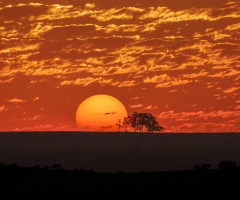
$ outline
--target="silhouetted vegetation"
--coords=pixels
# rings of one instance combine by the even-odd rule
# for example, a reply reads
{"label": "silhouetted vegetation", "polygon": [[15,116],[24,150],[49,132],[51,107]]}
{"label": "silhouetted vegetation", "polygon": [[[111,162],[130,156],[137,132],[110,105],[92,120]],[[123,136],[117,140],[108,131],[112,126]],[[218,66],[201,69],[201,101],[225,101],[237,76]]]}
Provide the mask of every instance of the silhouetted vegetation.
{"label": "silhouetted vegetation", "polygon": [[[146,175],[150,175],[156,173],[165,174],[176,173],[176,171],[172,171],[150,172],[144,172],[144,171],[132,173],[128,173],[120,171],[116,172],[106,172],[98,173],[91,169],[87,170],[81,169],[65,169],[59,164],[54,164],[51,166],[45,165],[41,167],[37,165],[30,167],[20,167],[15,163],[7,165],[3,163],[0,163],[0,176],[3,180],[3,178],[25,178],[48,177],[69,178],[73,178],[96,177],[108,177],[131,176]],[[237,163],[228,161],[221,161],[219,164],[217,169],[212,169],[210,164],[206,164],[196,165],[193,166],[193,171],[220,171],[235,170],[240,172],[240,166],[237,165]],[[186,170],[178,172],[188,172]]]}
{"label": "silhouetted vegetation", "polygon": [[221,161],[218,166],[219,169],[224,170],[232,170],[239,169],[239,167],[238,167],[236,162],[225,161]]}
{"label": "silhouetted vegetation", "polygon": [[157,120],[156,119],[152,114],[148,113],[140,113],[134,112],[129,116],[124,118],[123,122],[123,126],[124,126],[126,130],[126,127],[129,125],[137,131],[143,132],[144,126],[147,130],[147,132],[159,132],[164,130],[164,128],[158,124]]}

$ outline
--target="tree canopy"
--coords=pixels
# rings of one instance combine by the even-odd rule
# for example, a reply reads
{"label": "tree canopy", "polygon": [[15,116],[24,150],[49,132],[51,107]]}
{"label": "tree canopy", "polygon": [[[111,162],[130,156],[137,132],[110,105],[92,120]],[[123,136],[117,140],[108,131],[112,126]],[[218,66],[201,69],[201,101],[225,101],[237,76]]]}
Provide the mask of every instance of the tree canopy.
{"label": "tree canopy", "polygon": [[164,128],[158,124],[157,120],[156,119],[152,114],[148,113],[140,113],[134,112],[129,116],[124,118],[123,123],[124,126],[130,125],[131,127],[135,129],[135,131],[143,131],[144,127],[146,128],[148,132],[152,132],[157,131],[159,132],[164,130]]}

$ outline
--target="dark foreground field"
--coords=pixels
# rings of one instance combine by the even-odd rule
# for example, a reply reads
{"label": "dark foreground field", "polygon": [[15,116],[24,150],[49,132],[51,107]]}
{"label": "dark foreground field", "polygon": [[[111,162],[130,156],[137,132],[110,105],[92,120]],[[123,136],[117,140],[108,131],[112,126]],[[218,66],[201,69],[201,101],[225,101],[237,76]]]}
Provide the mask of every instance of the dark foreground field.
{"label": "dark foreground field", "polygon": [[98,198],[102,199],[143,198],[151,199],[155,198],[159,199],[164,197],[181,196],[194,198],[203,197],[210,197],[209,195],[217,197],[220,195],[227,195],[228,198],[238,194],[240,186],[240,168],[231,166],[231,161],[227,168],[219,169],[199,169],[184,171],[154,172],[124,173],[125,172],[111,173],[97,173],[91,170],[65,170],[56,165],[51,168],[35,166],[33,167],[20,167],[15,164],[7,165],[0,164],[0,191],[1,199],[87,199]]}
{"label": "dark foreground field", "polygon": [[[0,161],[4,162],[0,166],[0,199],[76,199],[107,198],[111,199],[134,198],[146,198],[151,199],[175,196],[177,197],[204,198],[211,196],[227,195],[228,198],[239,192],[240,184],[240,171],[239,167],[240,155],[240,133],[224,133],[214,134],[204,133],[184,134],[164,133],[160,134],[132,133],[91,133],[57,132],[18,133],[0,133]],[[220,161],[228,161],[219,166]]]}

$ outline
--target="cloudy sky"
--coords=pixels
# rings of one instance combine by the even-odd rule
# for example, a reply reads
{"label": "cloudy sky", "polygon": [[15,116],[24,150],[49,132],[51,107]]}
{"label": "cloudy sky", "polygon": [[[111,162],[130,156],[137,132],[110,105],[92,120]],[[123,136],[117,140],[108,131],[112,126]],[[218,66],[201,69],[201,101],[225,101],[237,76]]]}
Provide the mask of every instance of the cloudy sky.
{"label": "cloudy sky", "polygon": [[133,111],[152,113],[167,132],[217,132],[240,131],[240,1],[219,0],[215,1],[203,0],[125,0],[121,1],[99,0],[86,1],[66,0],[0,0],[0,131],[8,131],[79,130],[76,125],[75,116],[78,105],[85,99],[92,95],[99,94],[109,94],[120,100],[125,106],[130,115]]}

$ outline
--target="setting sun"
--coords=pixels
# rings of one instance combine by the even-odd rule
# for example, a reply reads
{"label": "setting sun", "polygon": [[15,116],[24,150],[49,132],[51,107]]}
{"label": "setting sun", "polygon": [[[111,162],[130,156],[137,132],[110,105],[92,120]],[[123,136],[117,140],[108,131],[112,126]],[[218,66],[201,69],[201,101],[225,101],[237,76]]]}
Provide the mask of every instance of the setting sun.
{"label": "setting sun", "polygon": [[115,131],[117,130],[117,126],[118,120],[123,120],[123,118],[127,116],[127,112],[125,106],[117,99],[109,95],[99,94],[101,95],[95,95],[88,98],[81,103],[78,108],[76,114],[76,121],[79,127],[80,127],[84,130],[93,131]]}

